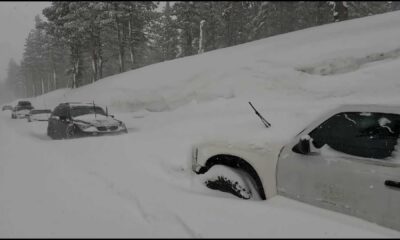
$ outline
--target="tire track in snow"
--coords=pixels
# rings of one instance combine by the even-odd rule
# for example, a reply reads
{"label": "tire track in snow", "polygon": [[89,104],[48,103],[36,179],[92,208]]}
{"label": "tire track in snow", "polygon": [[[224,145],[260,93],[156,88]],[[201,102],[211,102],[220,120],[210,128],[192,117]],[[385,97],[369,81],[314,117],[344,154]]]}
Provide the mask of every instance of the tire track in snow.
{"label": "tire track in snow", "polygon": [[95,177],[105,183],[107,189],[111,190],[114,193],[119,197],[123,199],[127,200],[131,203],[132,202],[134,203],[141,216],[147,223],[151,223],[152,221],[156,219],[154,215],[150,214],[143,208],[141,203],[137,197],[129,192],[130,191],[124,191],[121,189],[117,188],[115,184],[110,180],[106,177],[94,171],[87,171],[88,174]]}
{"label": "tire track in snow", "polygon": [[[107,188],[113,192],[118,196],[123,199],[127,200],[131,203],[133,202],[135,205],[141,216],[146,222],[150,224],[154,222],[154,221],[158,219],[152,214],[145,210],[137,196],[134,195],[128,191],[123,191],[122,189],[118,189],[114,183],[106,177],[97,173],[98,172],[92,171],[88,171],[88,174],[93,176],[105,183]],[[178,215],[174,213],[170,213],[175,219],[178,224],[182,226],[183,230],[192,238],[202,238],[202,234],[198,233],[192,228]]]}
{"label": "tire track in snow", "polygon": [[191,228],[179,215],[174,214],[175,217],[178,222],[179,223],[180,223],[185,231],[189,234],[191,238],[202,238],[202,235],[199,233],[198,233]]}

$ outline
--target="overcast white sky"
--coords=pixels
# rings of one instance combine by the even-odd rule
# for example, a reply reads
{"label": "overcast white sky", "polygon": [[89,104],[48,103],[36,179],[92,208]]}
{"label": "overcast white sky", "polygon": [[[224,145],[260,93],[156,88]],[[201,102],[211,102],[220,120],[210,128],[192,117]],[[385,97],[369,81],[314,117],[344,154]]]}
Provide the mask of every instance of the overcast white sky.
{"label": "overcast white sky", "polygon": [[29,32],[34,26],[34,19],[35,15],[40,14],[44,8],[51,5],[51,2],[46,2],[0,2],[0,81],[4,80],[6,76],[7,66],[10,58],[14,58],[18,62],[21,60],[24,48],[25,40]]}

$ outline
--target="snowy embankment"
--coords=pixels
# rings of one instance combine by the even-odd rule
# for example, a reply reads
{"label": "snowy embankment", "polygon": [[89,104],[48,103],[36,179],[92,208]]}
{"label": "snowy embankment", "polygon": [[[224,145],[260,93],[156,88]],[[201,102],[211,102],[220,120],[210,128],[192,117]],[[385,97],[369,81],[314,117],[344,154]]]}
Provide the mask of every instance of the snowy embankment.
{"label": "snowy embankment", "polygon": [[[272,140],[284,143],[317,116],[340,104],[349,103],[380,103],[399,104],[400,83],[398,79],[400,39],[400,11],[288,33],[238,46],[153,65],[107,78],[75,90],[62,89],[31,99],[35,107],[54,108],[59,102],[72,101],[93,102],[105,106],[127,125],[129,133],[125,135],[53,141],[46,136],[46,123],[28,123],[24,120],[11,120],[8,112],[0,113],[0,237],[201,237],[399,237],[400,233],[365,221],[308,205],[278,196],[265,201],[243,201],[226,194],[210,190],[201,185],[191,172],[191,148],[193,144],[208,140],[231,141],[262,145]],[[266,129],[252,111],[247,101],[252,102],[272,125],[272,129]]]}

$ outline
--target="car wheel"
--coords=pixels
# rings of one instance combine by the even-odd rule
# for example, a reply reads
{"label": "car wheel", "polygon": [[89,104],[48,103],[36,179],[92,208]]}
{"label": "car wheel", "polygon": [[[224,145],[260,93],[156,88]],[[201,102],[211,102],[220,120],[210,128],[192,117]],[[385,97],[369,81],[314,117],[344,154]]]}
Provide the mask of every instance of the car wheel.
{"label": "car wheel", "polygon": [[51,139],[55,139],[55,138],[51,129],[51,128],[48,127],[47,130],[47,137],[48,135]]}
{"label": "car wheel", "polygon": [[58,129],[52,129],[54,130],[50,130],[49,133],[49,137],[53,139],[54,140],[59,140],[64,138],[64,134],[59,132],[59,131],[56,130]]}
{"label": "car wheel", "polygon": [[250,176],[244,171],[239,169],[235,169],[227,166],[221,165],[215,165],[210,169],[202,176],[202,180],[207,187],[211,189],[229,193],[237,197],[244,199],[261,200],[253,183]]}
{"label": "car wheel", "polygon": [[68,139],[74,138],[75,137],[75,133],[76,129],[75,130],[75,125],[70,125],[68,126],[67,126],[65,134],[65,138]]}

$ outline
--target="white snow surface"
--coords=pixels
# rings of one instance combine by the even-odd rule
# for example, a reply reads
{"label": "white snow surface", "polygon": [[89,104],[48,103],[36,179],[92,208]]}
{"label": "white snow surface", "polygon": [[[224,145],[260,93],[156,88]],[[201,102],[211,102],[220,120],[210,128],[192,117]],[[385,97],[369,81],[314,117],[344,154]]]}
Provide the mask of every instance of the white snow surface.
{"label": "white snow surface", "polygon": [[[318,116],[341,104],[370,103],[400,104],[399,58],[397,54],[400,48],[400,11],[321,26],[276,36],[232,47],[152,65],[106,78],[77,89],[61,89],[30,99],[35,107],[53,108],[61,102],[74,101],[93,102],[109,109],[109,113],[126,123],[129,133],[116,136],[95,137],[66,140],[51,140],[46,135],[47,122],[28,122],[24,120],[11,120],[9,110],[0,113],[0,237],[207,237],[334,237],[400,237],[399,232],[356,218],[319,208],[280,196],[264,201],[244,201],[228,194],[207,189],[191,171],[191,149],[194,144],[210,140],[215,140],[263,146],[267,142],[274,141],[284,144]],[[269,129],[265,128],[248,104],[249,100],[272,125]]]}

